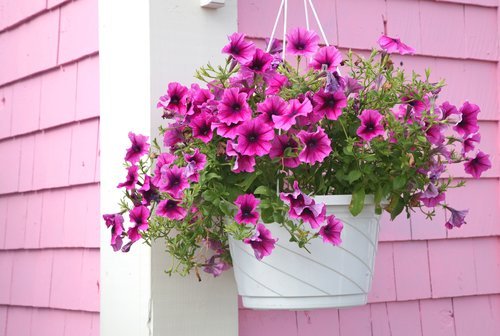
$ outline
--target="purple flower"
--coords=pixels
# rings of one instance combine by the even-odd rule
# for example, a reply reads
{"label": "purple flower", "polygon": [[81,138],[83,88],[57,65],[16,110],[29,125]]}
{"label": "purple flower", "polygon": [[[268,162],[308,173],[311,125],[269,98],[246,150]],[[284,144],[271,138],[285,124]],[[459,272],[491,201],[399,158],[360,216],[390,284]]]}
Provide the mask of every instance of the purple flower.
{"label": "purple flower", "polygon": [[135,187],[138,181],[138,166],[134,165],[133,165],[127,168],[127,174],[126,181],[119,184],[118,184],[117,188],[121,188],[124,187],[128,190],[132,190],[136,188]]}
{"label": "purple flower", "polygon": [[310,67],[317,70],[323,70],[323,66],[326,66],[326,71],[332,71],[336,70],[337,66],[342,62],[342,56],[336,47],[332,46],[326,46],[328,47],[323,47],[318,50],[314,55],[312,60],[310,63]]}
{"label": "purple flower", "polygon": [[318,227],[324,222],[326,213],[326,208],[324,204],[316,204],[312,198],[305,194],[299,189],[297,181],[294,181],[294,193],[280,193],[280,199],[289,205],[290,208],[289,213],[289,217],[293,219],[301,219],[304,221],[309,223],[313,229]]}
{"label": "purple flower", "polygon": [[319,231],[319,235],[322,236],[324,243],[330,243],[335,246],[339,246],[342,242],[341,237],[341,233],[343,229],[343,223],[333,215],[331,215],[326,218],[327,224],[321,227]]}
{"label": "purple flower", "polygon": [[228,125],[225,123],[215,122],[211,124],[213,129],[217,128],[217,134],[222,137],[234,140],[236,138],[238,134],[237,130],[241,123],[237,123]]}
{"label": "purple flower", "polygon": [[216,261],[216,259],[220,259],[220,257],[215,255],[208,260],[207,261],[203,269],[204,272],[211,274],[215,277],[216,277],[222,274],[222,272],[230,268],[230,265],[223,261],[222,260]]}
{"label": "purple flower", "polygon": [[245,172],[254,172],[255,170],[254,166],[256,164],[254,156],[243,155],[237,151],[234,144],[229,139],[226,146],[226,152],[228,156],[236,156],[235,166],[231,170],[236,173]]}
{"label": "purple flower", "polygon": [[129,132],[128,136],[132,144],[130,148],[128,149],[125,157],[125,161],[127,161],[132,164],[137,163],[144,154],[148,153],[150,146],[148,142],[148,137],[138,134],[137,135],[132,132]]}
{"label": "purple flower", "polygon": [[271,147],[270,141],[274,138],[274,129],[259,119],[255,119],[244,122],[238,129],[238,138],[237,151],[243,155],[254,156],[254,155],[261,156],[268,154]]}
{"label": "purple flower", "polygon": [[441,110],[443,115],[442,116],[442,120],[447,119],[453,115],[458,115],[460,114],[455,106],[446,101],[440,107]]}
{"label": "purple flower", "polygon": [[450,211],[451,215],[449,220],[445,223],[445,225],[447,229],[451,229],[454,227],[460,227],[464,224],[466,224],[465,218],[468,213],[468,210],[456,210],[446,205],[446,209]]}
{"label": "purple flower", "polygon": [[187,213],[186,209],[179,206],[181,202],[176,200],[170,199],[166,199],[168,200],[163,200],[159,202],[156,212],[157,215],[168,218],[172,220],[180,220],[184,219]]}
{"label": "purple flower", "polygon": [[332,93],[328,93],[324,90],[320,90],[313,96],[314,106],[314,111],[318,113],[323,116],[325,115],[330,120],[337,120],[342,112],[342,108],[347,107],[347,101],[346,97],[343,92],[339,90]]}
{"label": "purple flower", "polygon": [[152,182],[155,186],[159,186],[161,179],[161,170],[164,165],[169,166],[173,163],[176,158],[176,156],[172,154],[168,153],[162,153],[158,156],[154,171],[154,176],[152,180]]}
{"label": "purple flower", "polygon": [[465,170],[465,172],[471,175],[475,178],[479,178],[484,171],[489,170],[492,166],[491,162],[489,158],[489,155],[481,151],[479,151],[474,159],[471,159],[464,164]]}
{"label": "purple flower", "polygon": [[169,125],[169,128],[165,131],[164,136],[164,146],[168,147],[173,148],[179,143],[184,141],[185,139],[183,132],[185,127],[181,124],[176,122],[171,125]]}
{"label": "purple flower", "polygon": [[462,154],[465,155],[465,153],[466,153],[473,150],[475,147],[474,143],[479,143],[481,139],[481,137],[479,133],[473,133],[475,134],[470,134],[464,138],[463,145]]}
{"label": "purple flower", "polygon": [[370,141],[374,138],[384,134],[384,129],[381,122],[384,117],[376,110],[364,110],[358,118],[361,120],[361,126],[357,130],[356,134],[366,141]]}
{"label": "purple flower", "polygon": [[228,124],[233,124],[241,121],[245,121],[251,118],[251,114],[252,112],[246,100],[248,94],[239,92],[241,91],[237,88],[230,88],[225,90],[221,101],[218,106],[218,110],[219,112],[218,116],[221,122]]}
{"label": "purple flower", "polygon": [[298,143],[291,137],[285,134],[277,135],[273,140],[271,148],[268,156],[272,159],[279,157],[282,158],[285,154],[286,149],[290,149],[295,156],[291,157],[283,157],[283,164],[285,167],[294,168],[299,166],[301,162],[298,156]]}
{"label": "purple flower", "polygon": [[349,77],[346,78],[345,86],[344,91],[345,89],[345,95],[346,97],[350,95],[352,93],[359,93],[363,88],[363,87],[356,79]]}
{"label": "purple flower", "polygon": [[159,196],[158,190],[152,182],[152,178],[148,175],[145,175],[143,184],[139,191],[143,198],[141,203],[144,205],[149,206],[151,202],[151,201],[156,200],[160,197]]}
{"label": "purple flower", "polygon": [[388,53],[398,53],[402,55],[409,54],[413,54],[415,53],[415,49],[401,42],[400,39],[396,38],[392,38],[385,35],[383,35],[379,38],[378,43],[382,49],[386,51]]}
{"label": "purple flower", "polygon": [[462,136],[465,137],[471,134],[478,132],[479,128],[477,118],[478,114],[480,110],[478,106],[474,104],[470,104],[469,102],[465,102],[458,112],[461,114],[461,121],[457,125],[452,128]]}
{"label": "purple flower", "polygon": [[316,132],[310,133],[312,132],[300,131],[297,136],[305,146],[299,155],[299,159],[303,162],[308,163],[312,165],[317,162],[321,162],[332,152],[331,145],[331,141],[326,134],[322,128],[318,126]]}
{"label": "purple flower", "polygon": [[161,107],[169,111],[184,115],[187,111],[187,101],[189,93],[188,88],[176,82],[168,83],[167,95],[161,96],[157,106],[159,108]]}
{"label": "purple flower", "polygon": [[258,224],[256,228],[256,232],[252,237],[243,239],[243,242],[250,245],[253,248],[255,256],[258,260],[262,260],[262,258],[271,254],[275,246],[277,240],[272,238],[271,233],[263,224]]}
{"label": "purple flower", "polygon": [[[271,47],[269,49],[269,53],[273,55],[273,54],[277,54],[282,52],[283,50],[283,41],[275,38],[272,41]],[[270,39],[271,38],[266,38],[265,40],[266,44],[266,51],[269,45]]]}
{"label": "purple flower", "polygon": [[243,224],[247,223],[256,225],[259,218],[259,214],[256,210],[257,206],[260,204],[260,200],[256,199],[253,194],[244,194],[238,196],[234,203],[238,206],[238,211],[235,216],[235,221],[239,224]]}
{"label": "purple flower", "polygon": [[205,143],[207,143],[211,140],[213,136],[212,123],[214,119],[213,117],[204,112],[193,119],[190,124],[193,132],[193,137],[197,138],[201,140]]}
{"label": "purple flower", "polygon": [[193,182],[199,182],[199,171],[203,170],[205,166],[206,162],[206,155],[200,153],[198,148],[196,148],[194,153],[190,155],[185,153],[184,158],[187,163],[185,170],[186,177]]}
{"label": "purple flower", "polygon": [[425,191],[421,194],[419,198],[426,207],[434,207],[438,205],[440,203],[445,200],[445,194],[439,191],[435,185],[434,183],[429,183],[429,184]]}
{"label": "purple flower", "polygon": [[182,192],[189,187],[189,183],[185,175],[184,169],[174,166],[170,168],[164,166],[161,170],[161,179],[159,187],[161,191],[168,192],[172,197],[177,199],[182,197]]}
{"label": "purple flower", "polygon": [[149,209],[146,207],[141,205],[136,207],[129,212],[129,216],[131,223],[134,223],[134,226],[130,227],[127,234],[132,243],[138,241],[141,237],[139,230],[145,231],[149,228],[148,220],[150,213]]}
{"label": "purple flower", "polygon": [[297,99],[291,99],[283,115],[279,115],[271,116],[275,124],[275,128],[284,130],[286,131],[290,129],[292,125],[296,125],[296,118],[299,116],[306,116],[312,111],[312,107],[311,103],[308,98],[301,102]]}
{"label": "purple flower", "polygon": [[443,143],[445,139],[445,137],[443,133],[443,129],[442,125],[436,124],[427,129],[426,133],[426,137],[430,143],[434,144],[435,145],[439,145]]}
{"label": "purple flower", "polygon": [[270,54],[265,52],[261,49],[257,48],[250,61],[244,64],[244,69],[248,70],[255,73],[262,73],[266,72],[269,68],[273,59],[273,58]]}
{"label": "purple flower", "polygon": [[222,53],[228,54],[235,58],[238,62],[243,63],[248,62],[252,57],[255,51],[255,47],[254,43],[245,40],[245,34],[239,33],[234,33],[228,37],[230,43],[223,48]]}
{"label": "purple flower", "polygon": [[303,56],[311,56],[316,52],[318,48],[318,44],[320,40],[319,36],[313,31],[309,31],[303,28],[296,28],[290,32],[286,35],[287,41],[286,47],[286,52],[292,55]]}
{"label": "purple flower", "polygon": [[214,96],[209,89],[201,89],[198,84],[191,84],[191,94],[192,98],[191,111],[188,112],[189,115],[194,114],[200,113],[203,109],[207,109],[211,102],[213,102]]}
{"label": "purple flower", "polygon": [[257,117],[262,121],[272,127],[274,127],[274,123],[273,119],[272,119],[274,115],[281,116],[285,113],[286,107],[286,103],[281,97],[277,96],[271,96],[266,98],[264,102],[257,104],[257,111],[261,114]]}
{"label": "purple flower", "polygon": [[103,214],[103,218],[107,227],[110,228],[111,226],[111,245],[115,252],[120,250],[123,241],[121,236],[124,230],[123,224],[124,220],[123,216],[119,213],[114,214]]}

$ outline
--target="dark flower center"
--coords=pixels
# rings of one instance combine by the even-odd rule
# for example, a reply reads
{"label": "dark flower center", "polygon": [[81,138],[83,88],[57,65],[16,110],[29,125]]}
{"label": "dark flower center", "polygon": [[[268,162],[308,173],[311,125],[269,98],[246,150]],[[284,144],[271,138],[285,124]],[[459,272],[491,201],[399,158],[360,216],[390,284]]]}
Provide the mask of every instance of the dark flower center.
{"label": "dark flower center", "polygon": [[[202,126],[199,131],[200,134],[205,136],[209,134],[210,130],[210,127],[206,124]],[[193,161],[194,163],[194,160]]]}
{"label": "dark flower center", "polygon": [[233,45],[230,50],[232,54],[238,55],[240,52],[240,50],[237,45]]}
{"label": "dark flower center", "polygon": [[375,125],[374,123],[370,121],[371,122],[366,123],[365,126],[367,131],[373,131],[375,129]]}
{"label": "dark flower center", "polygon": [[141,151],[141,146],[135,143],[132,146],[132,151],[136,153],[142,152]]}
{"label": "dark flower center", "polygon": [[333,98],[328,99],[325,103],[325,105],[329,106],[327,107],[333,107],[331,108],[335,107],[336,103],[336,100]]}
{"label": "dark flower center", "polygon": [[173,186],[178,186],[180,183],[180,177],[178,176],[173,176],[170,180],[170,185]]}
{"label": "dark flower center", "polygon": [[166,203],[165,208],[170,209],[176,208],[177,204],[173,201],[170,200]]}
{"label": "dark flower center", "polygon": [[253,61],[249,68],[255,71],[259,71],[263,69],[264,63],[261,61],[263,60],[253,60]]}
{"label": "dark flower center", "polygon": [[254,132],[247,134],[247,139],[248,141],[254,143],[252,142],[257,142],[259,137],[259,134],[255,132]]}
{"label": "dark flower center", "polygon": [[307,143],[307,147],[311,148],[315,148],[317,145],[317,139],[312,138],[308,140]]}
{"label": "dark flower center", "polygon": [[233,103],[231,107],[233,111],[236,111],[237,112],[241,110],[241,106],[240,103],[236,102],[234,103]]}
{"label": "dark flower center", "polygon": [[243,217],[253,217],[252,212],[253,208],[248,205],[245,205],[241,207],[241,210]]}
{"label": "dark flower center", "polygon": [[179,104],[180,100],[180,97],[177,95],[173,95],[170,100],[171,103],[174,104]]}
{"label": "dark flower center", "polygon": [[300,42],[296,44],[295,43],[295,48],[298,50],[304,50],[305,48],[305,44],[301,42]]}

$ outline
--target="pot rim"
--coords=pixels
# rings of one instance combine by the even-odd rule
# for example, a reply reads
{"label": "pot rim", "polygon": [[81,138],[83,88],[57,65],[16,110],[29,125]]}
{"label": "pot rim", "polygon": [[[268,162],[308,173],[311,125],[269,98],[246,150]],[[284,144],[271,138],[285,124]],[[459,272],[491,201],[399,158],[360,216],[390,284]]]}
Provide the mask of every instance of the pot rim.
{"label": "pot rim", "polygon": [[[349,205],[353,196],[350,194],[345,194],[347,195],[311,195],[312,198],[317,202],[323,203],[328,206],[343,205]],[[372,195],[365,195],[364,205],[373,205],[374,203],[374,196]]]}

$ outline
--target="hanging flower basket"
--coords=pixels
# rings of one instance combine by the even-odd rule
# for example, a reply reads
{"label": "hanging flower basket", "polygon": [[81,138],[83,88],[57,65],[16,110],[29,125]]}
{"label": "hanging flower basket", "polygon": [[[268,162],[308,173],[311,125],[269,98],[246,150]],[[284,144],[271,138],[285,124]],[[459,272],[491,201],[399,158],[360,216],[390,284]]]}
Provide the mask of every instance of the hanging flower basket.
{"label": "hanging flower basket", "polygon": [[290,309],[307,310],[319,308],[356,306],[365,304],[371,284],[378,241],[379,217],[375,212],[373,197],[367,197],[362,212],[354,218],[349,211],[351,195],[337,195],[335,196],[316,196],[315,201],[326,205],[326,215],[334,215],[339,222],[338,229],[342,231],[342,243],[335,249],[319,240],[312,241],[307,251],[290,242],[288,232],[282,227],[276,224],[268,226],[271,233],[277,240],[272,254],[260,261],[255,258],[251,246],[230,237],[229,242],[238,292],[242,297],[243,305],[248,308],[259,309]]}
{"label": "hanging flower basket", "polygon": [[[422,211],[431,219],[437,206],[452,214],[445,224],[449,229],[463,225],[467,211],[457,211],[446,203],[446,190],[465,185],[447,174],[448,165],[464,163],[466,172],[477,178],[491,166],[488,155],[474,148],[480,140],[477,118],[480,108],[467,101],[459,108],[437,99],[444,83],[429,82],[429,75],[409,75],[391,62],[391,53],[411,54],[414,50],[397,39],[383,36],[379,40],[380,50],[375,50],[366,58],[350,51],[344,56],[333,46],[319,47],[319,37],[314,31],[298,28],[286,35],[286,46],[272,37],[265,52],[238,32],[229,37],[229,42],[221,51],[228,56],[223,66],[208,65],[196,71],[196,78],[207,85],[192,84],[189,88],[173,81],[158,103],[166,123],[159,128],[163,139],[150,142],[148,137],[130,133],[131,146],[126,153],[126,179],[117,187],[125,189],[119,212],[103,216],[112,233],[111,244],[116,251],[128,252],[135,242],[162,240],[174,262],[167,273],[194,274],[201,280],[200,270],[216,276],[233,266],[244,306],[265,309],[307,309],[365,304],[370,286],[377,243],[378,217],[384,210],[393,219],[405,212]],[[131,225],[125,225],[124,213],[128,215]]]}

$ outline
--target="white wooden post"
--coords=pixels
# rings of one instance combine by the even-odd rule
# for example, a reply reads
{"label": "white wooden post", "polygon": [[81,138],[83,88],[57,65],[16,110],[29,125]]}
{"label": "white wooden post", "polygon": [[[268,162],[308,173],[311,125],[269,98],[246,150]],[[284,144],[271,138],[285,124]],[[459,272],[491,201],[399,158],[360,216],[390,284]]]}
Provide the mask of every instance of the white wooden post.
{"label": "white wooden post", "polygon": [[[101,166],[101,212],[106,213],[118,210],[116,203],[121,194],[115,185],[126,177],[122,164],[128,141],[127,134],[129,130],[148,135],[154,135],[159,124],[161,112],[154,108],[157,98],[164,92],[169,81],[176,81],[187,84],[193,81],[194,69],[210,60],[214,62],[223,61],[220,50],[227,41],[226,36],[237,30],[236,0],[228,0],[225,6],[217,10],[201,8],[199,0],[99,0],[100,76],[101,118],[100,130]],[[201,284],[193,278],[170,277],[163,272],[168,266],[169,259],[160,243],[152,248],[136,243],[128,254],[114,253],[109,245],[109,232],[102,224],[101,239],[101,336],[190,335],[237,335],[238,310],[235,284],[231,273],[215,280],[205,276]]]}
{"label": "white wooden post", "polygon": [[[164,93],[169,82],[177,81],[186,85],[194,81],[194,70],[209,61],[213,64],[225,62],[221,53],[222,47],[228,43],[227,36],[237,30],[236,0],[227,1],[224,7],[217,9],[205,9],[200,7],[200,2],[196,0],[151,0],[151,84],[152,98],[151,105],[156,105],[158,97]],[[152,279],[154,335],[171,335],[236,336],[238,332],[238,317],[237,294],[232,272],[216,279],[203,275],[203,281],[199,283],[193,275],[183,279],[178,276],[168,277],[164,272],[170,260],[165,253],[163,245],[159,243],[153,247]],[[159,125],[162,112],[155,109],[152,116],[154,125]]]}

